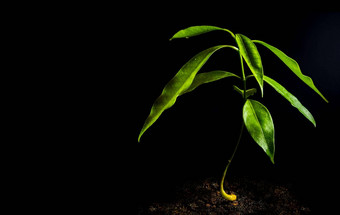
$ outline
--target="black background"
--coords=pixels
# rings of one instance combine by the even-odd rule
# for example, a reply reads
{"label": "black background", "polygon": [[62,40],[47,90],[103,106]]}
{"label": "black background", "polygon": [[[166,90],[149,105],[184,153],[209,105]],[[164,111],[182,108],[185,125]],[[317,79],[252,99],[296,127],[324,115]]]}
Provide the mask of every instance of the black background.
{"label": "black background", "polygon": [[[236,143],[241,123],[242,98],[231,89],[233,84],[240,85],[238,81],[230,78],[202,86],[191,93],[180,97],[172,108],[165,111],[153,126],[149,128],[141,139],[141,143],[137,143],[138,135],[154,101],[161,93],[164,86],[189,59],[199,52],[212,46],[223,44],[236,44],[226,32],[213,32],[193,38],[169,41],[173,34],[184,28],[195,25],[213,25],[229,29],[235,33],[241,33],[252,39],[262,40],[280,49],[297,61],[303,73],[311,77],[318,88],[331,103],[326,103],[314,92],[306,86],[278,59],[263,47],[258,46],[262,59],[265,73],[279,82],[297,97],[314,116],[317,124],[316,128],[283,98],[267,85],[264,86],[264,98],[254,96],[269,109],[274,120],[276,145],[275,165],[271,164],[267,156],[245,132],[238,151],[228,173],[232,177],[245,176],[256,177],[293,184],[294,189],[301,199],[316,208],[326,209],[335,205],[338,191],[338,160],[339,100],[340,12],[297,12],[281,8],[281,4],[267,6],[261,10],[232,6],[227,4],[197,3],[184,6],[175,2],[152,4],[128,2],[129,5],[68,5],[52,6],[43,10],[36,9],[16,18],[11,26],[8,57],[17,56],[9,62],[14,65],[9,89],[14,91],[14,95],[10,94],[10,121],[7,125],[13,149],[7,153],[11,194],[6,197],[22,200],[31,208],[43,210],[42,204],[50,210],[60,210],[73,205],[73,211],[93,209],[97,212],[101,209],[119,211],[117,201],[130,205],[156,199],[173,198],[174,188],[188,180],[213,176],[220,177]],[[239,56],[232,50],[224,49],[215,53],[200,71],[204,72],[221,69],[240,74]],[[248,87],[258,87],[254,81],[249,81]]]}
{"label": "black background", "polygon": [[[242,176],[260,177],[293,185],[293,189],[303,201],[315,208],[327,209],[333,203],[331,195],[338,191],[338,165],[337,154],[339,121],[340,69],[339,63],[340,49],[340,14],[325,12],[266,12],[250,13],[242,17],[237,12],[229,13],[194,11],[188,13],[184,10],[178,9],[167,11],[166,8],[146,14],[142,14],[122,31],[128,48],[123,52],[124,60],[124,82],[126,87],[123,105],[128,111],[131,119],[126,125],[129,130],[127,138],[132,141],[133,164],[131,168],[133,189],[144,197],[138,201],[168,197],[172,195],[175,186],[191,179],[213,176],[220,177],[236,143],[241,124],[242,98],[231,88],[234,84],[241,86],[240,82],[231,78],[202,86],[191,93],[179,98],[171,109],[165,111],[159,119],[147,130],[138,145],[137,138],[139,133],[154,101],[160,94],[164,86],[189,59],[200,51],[218,44],[236,44],[226,32],[214,32],[189,39],[169,40],[178,30],[195,25],[213,25],[229,29],[235,33],[241,33],[252,39],[262,40],[278,48],[297,61],[303,73],[311,77],[317,87],[329,101],[328,104],[300,80],[276,57],[268,49],[257,45],[261,55],[265,74],[276,80],[297,97],[300,101],[313,115],[317,124],[316,128],[282,97],[265,84],[263,100],[259,95],[254,97],[266,106],[271,113],[275,127],[275,139],[276,149],[274,166],[266,155],[251,139],[249,135],[245,132],[240,146],[228,174],[235,177]],[[215,53],[201,70],[203,72],[220,69],[240,74],[239,56],[232,50],[225,49]],[[257,87],[255,82],[249,81],[248,86]]]}

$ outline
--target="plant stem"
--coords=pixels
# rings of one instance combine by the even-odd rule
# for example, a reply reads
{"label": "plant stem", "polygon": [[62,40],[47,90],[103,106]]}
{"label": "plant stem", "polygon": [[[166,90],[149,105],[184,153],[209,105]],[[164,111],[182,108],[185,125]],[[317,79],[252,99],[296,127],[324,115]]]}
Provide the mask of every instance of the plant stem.
{"label": "plant stem", "polygon": [[[244,122],[242,119],[242,124],[241,129],[237,143],[233,152],[224,171],[220,186],[220,191],[223,197],[228,200],[231,201],[235,201],[237,197],[233,194],[228,194],[225,192],[223,187],[225,179],[226,174],[229,167],[234,157],[237,150],[243,134],[244,126]],[[241,64],[242,74],[242,78],[244,89],[243,93],[243,97],[244,103],[245,103],[247,99],[246,96],[246,79],[247,79],[245,75],[243,61],[241,53],[239,52],[240,60]]]}
{"label": "plant stem", "polygon": [[224,171],[220,186],[220,191],[223,197],[228,200],[231,201],[235,201],[237,197],[233,194],[228,194],[225,192],[223,187],[226,174],[229,167],[234,157],[237,150],[243,133],[244,127],[244,122],[242,122],[242,124],[240,134],[237,143],[233,152]]}
{"label": "plant stem", "polygon": [[224,29],[224,31],[226,31],[231,34],[231,35],[235,40],[235,35],[229,30],[228,29]]}
{"label": "plant stem", "polygon": [[239,53],[240,58],[242,73],[242,77],[244,89],[244,95],[243,93],[244,103],[246,100],[246,81],[247,77],[246,79],[245,75],[243,61],[243,60],[240,50]]}

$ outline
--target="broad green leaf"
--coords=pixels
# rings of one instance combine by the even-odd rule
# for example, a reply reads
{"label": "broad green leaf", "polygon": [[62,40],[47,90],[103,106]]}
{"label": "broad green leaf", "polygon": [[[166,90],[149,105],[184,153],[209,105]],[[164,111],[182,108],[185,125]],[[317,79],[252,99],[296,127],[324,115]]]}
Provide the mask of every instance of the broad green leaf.
{"label": "broad green leaf", "polygon": [[266,47],[270,50],[287,65],[300,79],[317,93],[328,103],[328,101],[322,94],[315,86],[312,79],[309,77],[305,75],[303,75],[297,62],[293,59],[289,57],[284,53],[280,50],[275,47],[268,44],[262,41],[257,40],[253,40],[253,42],[258,43]]}
{"label": "broad green leaf", "polygon": [[[252,88],[247,90],[246,91],[246,98],[248,98],[250,96],[254,95],[257,91],[257,89],[256,88]],[[244,92],[244,90],[239,89],[237,86],[233,85],[234,90],[241,94],[243,98]]]}
{"label": "broad green leaf", "polygon": [[187,62],[169,82],[164,88],[161,95],[157,98],[152,107],[151,111],[144,124],[142,128],[138,138],[138,143],[141,137],[146,130],[159,118],[163,111],[173,106],[177,98],[181,93],[189,88],[193,81],[197,73],[213,53],[222,48],[229,47],[231,46],[225,45],[218,46],[212,47],[201,52],[196,55]]}
{"label": "broad green leaf", "polygon": [[205,25],[201,26],[195,26],[189,27],[185,29],[179,31],[169,40],[180,38],[187,38],[200,35],[206,33],[213,31],[219,30],[226,31],[232,35],[234,37],[235,37],[233,33],[230,30],[214,26],[210,26]]}
{"label": "broad green leaf", "polygon": [[257,101],[248,99],[245,103],[243,109],[243,119],[246,127],[249,133],[257,144],[262,148],[269,157],[273,164],[274,162],[274,154],[275,150],[274,135],[274,126],[271,115],[266,107]]}
{"label": "broad green leaf", "polygon": [[199,86],[203,84],[209,83],[215,81],[228,77],[236,77],[240,79],[241,79],[240,77],[230,72],[229,72],[218,70],[209,72],[203,73],[201,73],[197,74],[189,88],[181,93],[180,95],[190,92],[197,88]]}
{"label": "broad green leaf", "polygon": [[309,121],[313,123],[314,126],[316,126],[316,123],[313,116],[312,115],[300,102],[296,97],[289,92],[281,85],[274,80],[268,77],[269,76],[264,76],[264,81],[268,83],[270,85],[280,94],[290,102],[292,106],[293,106],[299,110]]}
{"label": "broad green leaf", "polygon": [[236,41],[238,45],[241,54],[245,60],[248,66],[253,74],[259,85],[260,86],[262,98],[263,96],[263,70],[261,58],[259,53],[254,43],[250,39],[245,36],[240,34],[236,34]]}

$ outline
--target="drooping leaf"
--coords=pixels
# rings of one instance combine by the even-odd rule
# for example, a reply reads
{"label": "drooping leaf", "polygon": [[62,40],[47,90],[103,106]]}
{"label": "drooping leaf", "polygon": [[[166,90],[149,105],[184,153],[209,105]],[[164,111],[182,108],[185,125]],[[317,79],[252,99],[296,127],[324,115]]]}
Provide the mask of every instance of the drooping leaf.
{"label": "drooping leaf", "polygon": [[246,127],[249,133],[257,144],[262,148],[269,157],[273,164],[274,162],[275,145],[274,140],[274,126],[272,118],[267,108],[263,105],[257,101],[248,99],[245,103],[243,109],[243,119]]}
{"label": "drooping leaf", "polygon": [[240,52],[242,56],[245,60],[248,66],[253,74],[259,85],[261,90],[261,94],[263,98],[263,70],[261,58],[259,53],[254,43],[249,38],[245,36],[240,34],[236,34],[236,41],[238,45]]}
{"label": "drooping leaf", "polygon": [[232,35],[234,37],[235,37],[233,33],[230,30],[214,26],[210,26],[205,25],[201,26],[195,26],[189,27],[185,29],[179,31],[169,40],[180,38],[189,38],[195,36],[196,36],[213,31],[219,30],[226,31]]}
{"label": "drooping leaf", "polygon": [[164,88],[161,95],[157,98],[152,107],[151,111],[144,124],[141,130],[138,139],[138,143],[141,137],[148,128],[159,118],[163,111],[173,106],[177,98],[181,93],[189,88],[193,81],[197,73],[213,53],[222,48],[231,47],[227,45],[222,45],[218,46],[212,47],[203,51],[199,53],[189,60],[167,84]]}
{"label": "drooping leaf", "polygon": [[328,103],[328,101],[322,94],[315,86],[312,79],[309,77],[305,75],[303,75],[297,62],[293,59],[289,57],[284,53],[280,50],[275,47],[268,44],[262,41],[257,40],[253,40],[253,42],[258,43],[264,46],[270,50],[280,59],[290,68],[292,72],[296,74],[300,79],[317,93]]}
{"label": "drooping leaf", "polygon": [[200,73],[196,75],[192,83],[189,88],[181,93],[180,95],[190,92],[197,88],[199,86],[203,84],[209,83],[215,81],[228,77],[236,77],[240,79],[241,79],[240,77],[230,72],[229,72],[218,70],[214,71],[204,73]]}
{"label": "drooping leaf", "polygon": [[316,123],[313,116],[312,115],[300,102],[296,97],[289,92],[281,85],[274,80],[268,77],[269,76],[264,76],[264,81],[274,88],[274,89],[291,103],[291,105],[298,109],[315,127],[316,125]]}
{"label": "drooping leaf", "polygon": [[[257,91],[257,89],[256,88],[252,88],[247,90],[246,91],[246,98],[248,98],[250,96],[254,95]],[[243,98],[244,94],[244,90],[242,90],[236,86],[234,84],[233,86],[234,90],[241,94]]]}

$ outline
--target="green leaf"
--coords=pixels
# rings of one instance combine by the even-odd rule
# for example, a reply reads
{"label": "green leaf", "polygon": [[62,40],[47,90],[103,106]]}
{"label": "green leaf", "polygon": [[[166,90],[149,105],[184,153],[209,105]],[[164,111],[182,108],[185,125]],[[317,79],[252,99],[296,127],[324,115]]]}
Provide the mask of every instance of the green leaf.
{"label": "green leaf", "polygon": [[256,88],[252,88],[247,90],[246,91],[246,98],[248,98],[250,96],[254,95],[257,91],[257,89]]}
{"label": "green leaf", "polygon": [[235,85],[233,85],[233,89],[237,92],[243,97],[244,93],[244,90],[242,90]]}
{"label": "green leaf", "polygon": [[274,162],[275,145],[274,142],[274,126],[271,115],[266,107],[257,101],[248,99],[245,103],[243,109],[243,119],[247,129],[249,133],[257,144],[262,148],[269,157],[273,164]]}
{"label": "green leaf", "polygon": [[205,73],[201,73],[197,74],[193,81],[191,85],[187,90],[183,91],[180,95],[190,92],[197,88],[199,86],[203,84],[209,83],[215,81],[228,77],[236,77],[240,79],[241,79],[240,77],[230,72],[229,72],[218,70],[214,71],[213,71]]}
{"label": "green leaf", "polygon": [[316,123],[313,116],[312,115],[300,102],[296,97],[289,92],[281,85],[274,80],[268,77],[269,76],[264,76],[264,81],[268,83],[271,86],[280,94],[290,102],[292,106],[293,106],[299,110],[316,128]]}
{"label": "green leaf", "polygon": [[238,45],[241,54],[245,60],[248,66],[253,74],[259,85],[261,90],[261,94],[263,98],[263,70],[261,58],[259,53],[254,43],[249,38],[245,36],[240,34],[236,34],[236,41]]}
{"label": "green leaf", "polygon": [[[257,89],[256,88],[253,88],[246,90],[246,98],[247,98],[253,95],[257,92]],[[242,98],[244,94],[244,90],[239,89],[237,86],[233,85],[234,90],[241,94]]]}
{"label": "green leaf", "polygon": [[275,47],[268,44],[262,41],[257,40],[253,40],[253,42],[258,43],[266,47],[270,50],[287,65],[300,79],[317,93],[328,103],[328,101],[322,94],[315,86],[312,79],[309,77],[305,75],[303,75],[297,62],[293,59],[289,57],[284,53],[280,50]]}
{"label": "green leaf", "polygon": [[178,96],[183,92],[189,88],[193,81],[197,73],[213,53],[222,48],[231,47],[227,45],[221,45],[219,46],[212,47],[201,52],[196,55],[187,62],[169,82],[164,88],[161,95],[157,98],[152,107],[151,111],[144,124],[142,128],[138,138],[138,142],[140,142],[140,139],[144,132],[159,118],[163,111],[173,106]]}
{"label": "green leaf", "polygon": [[201,26],[195,26],[189,27],[185,29],[179,31],[169,40],[180,38],[189,38],[195,36],[196,36],[213,31],[219,30],[226,31],[232,35],[234,37],[235,37],[233,33],[230,30],[214,26],[210,26],[205,25]]}

